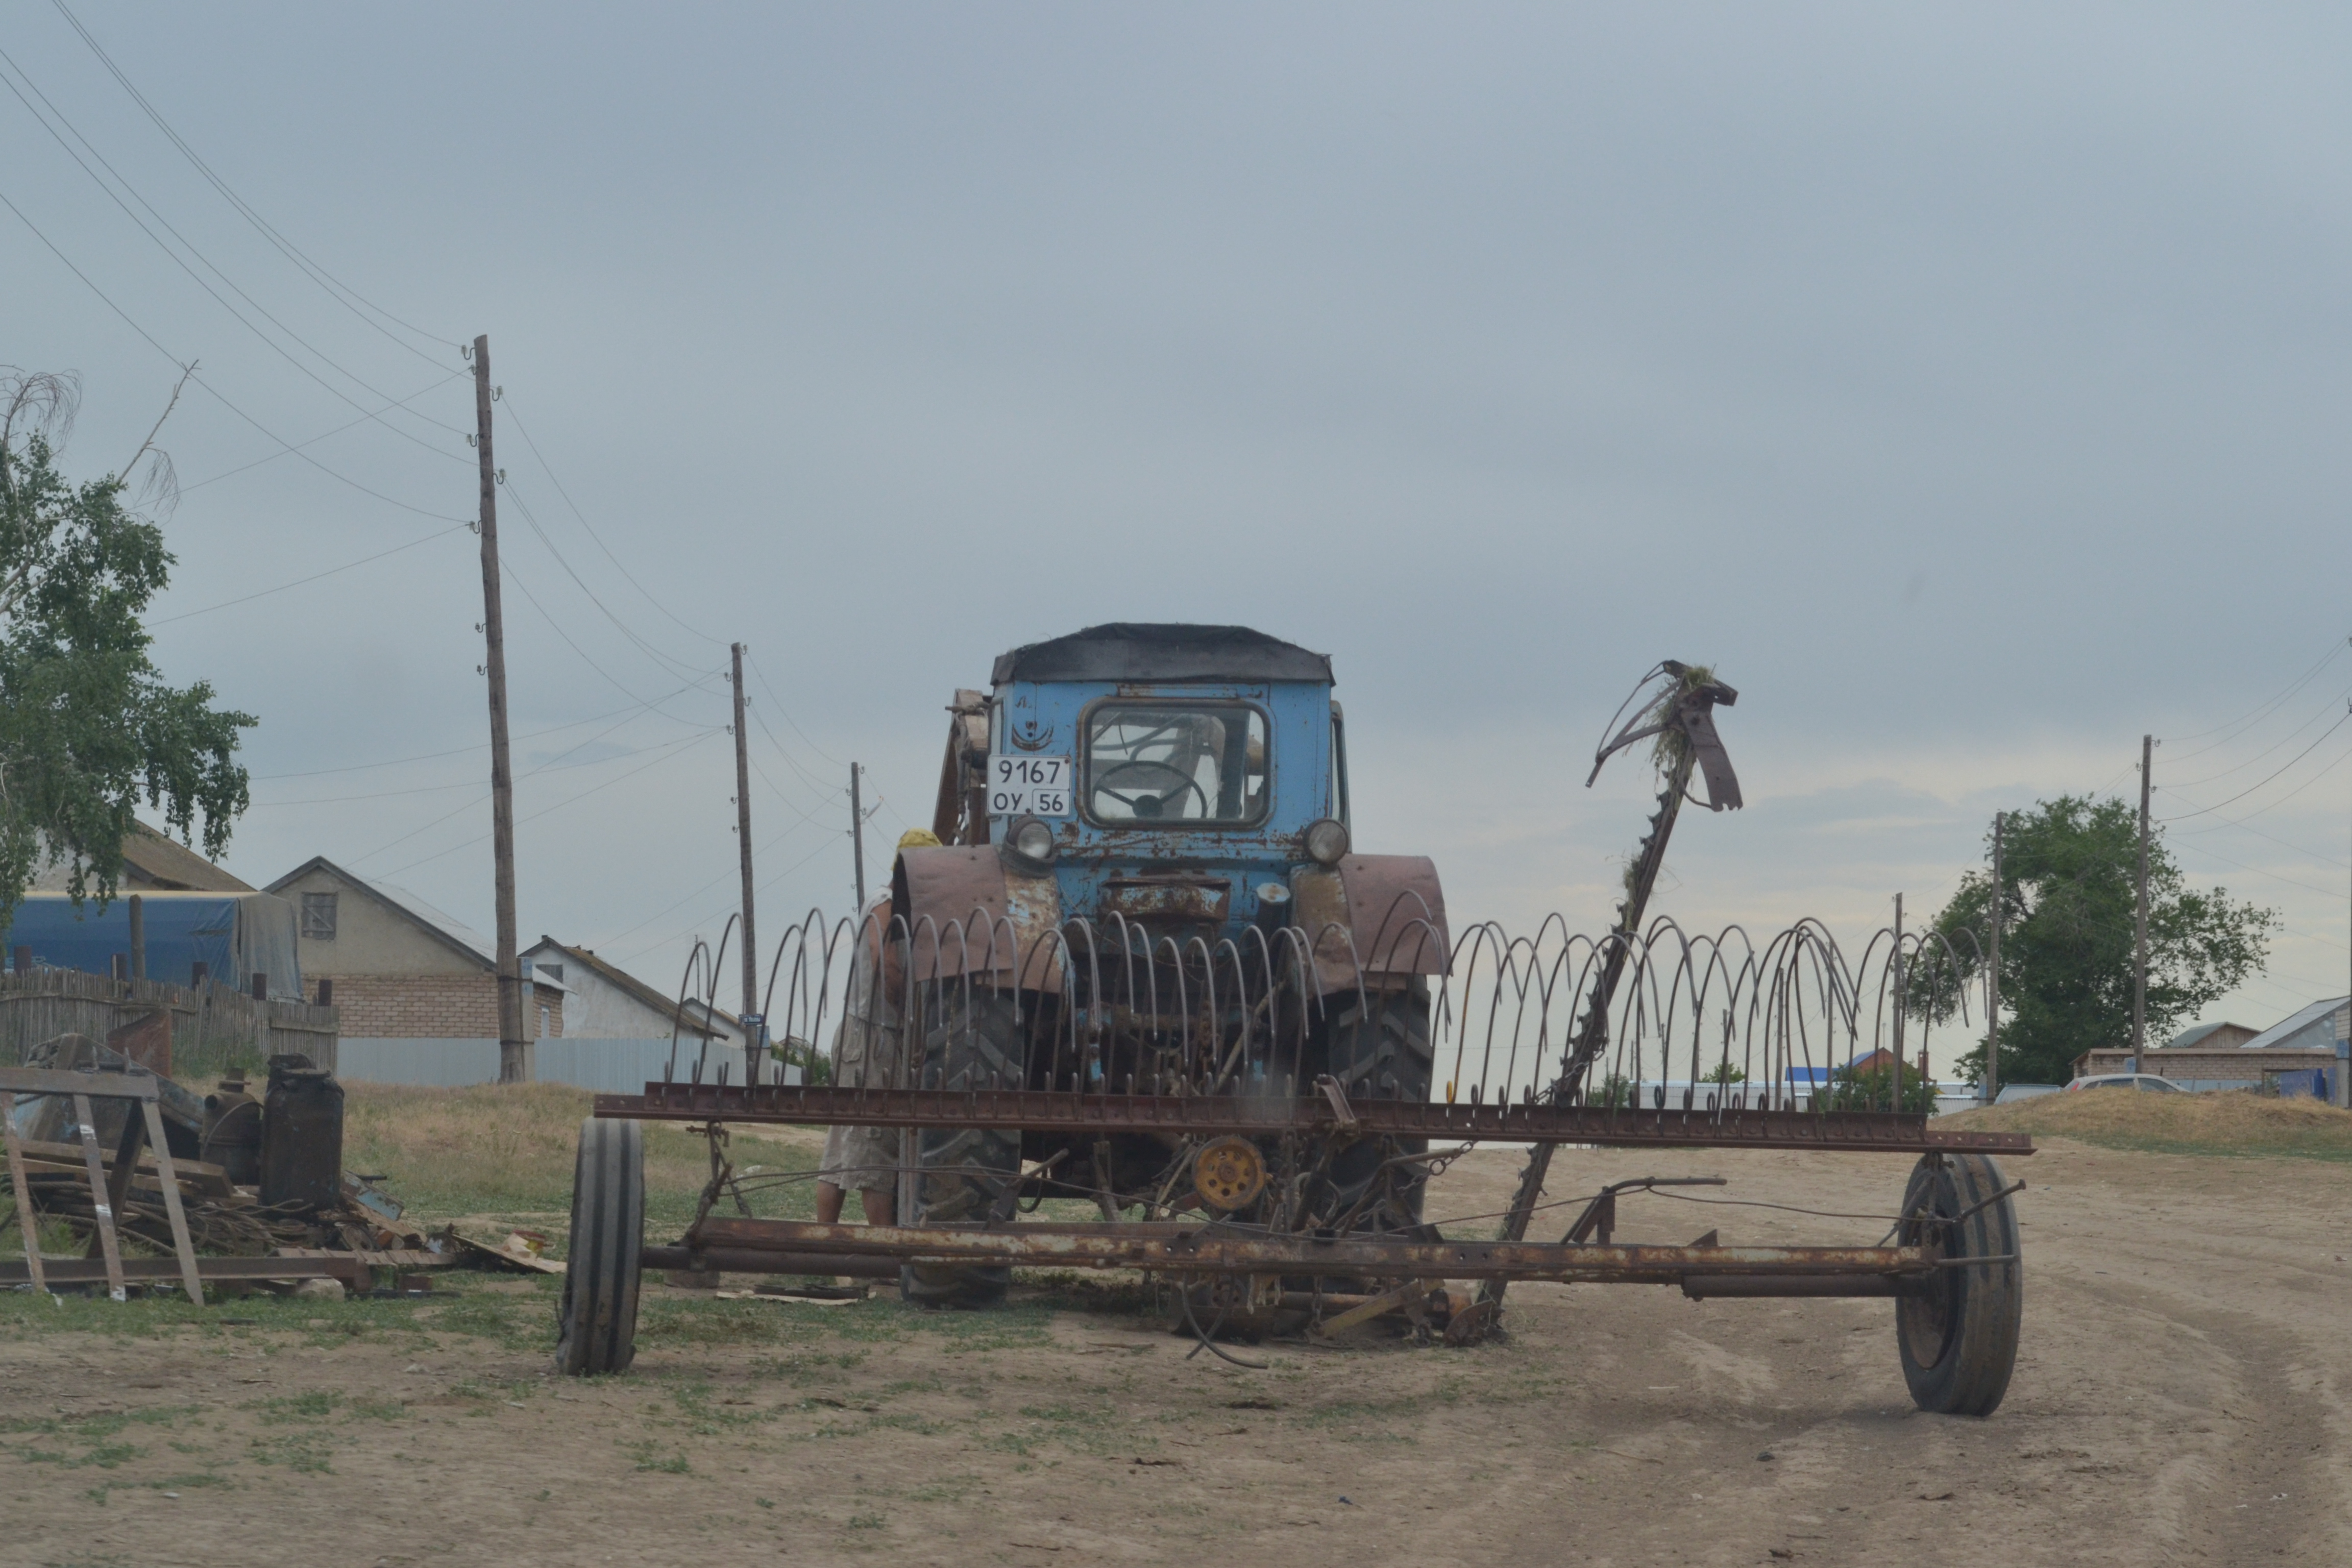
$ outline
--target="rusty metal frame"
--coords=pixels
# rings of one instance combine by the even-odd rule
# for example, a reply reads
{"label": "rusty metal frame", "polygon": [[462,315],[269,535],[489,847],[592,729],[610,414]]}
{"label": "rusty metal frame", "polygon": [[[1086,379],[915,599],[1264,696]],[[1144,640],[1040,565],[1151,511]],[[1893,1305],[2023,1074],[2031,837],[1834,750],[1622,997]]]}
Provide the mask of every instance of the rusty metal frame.
{"label": "rusty metal frame", "polygon": [[1286,1235],[1253,1228],[1172,1222],[1030,1223],[1003,1226],[882,1226],[830,1225],[708,1215],[676,1247],[646,1249],[644,1267],[696,1267],[734,1272],[799,1273],[816,1264],[867,1259],[1049,1268],[1131,1268],[1180,1276],[1248,1274],[1384,1279],[1496,1279],[1676,1285],[1696,1295],[1889,1295],[1927,1289],[1947,1265],[1935,1247],[1793,1247],[1398,1239],[1391,1237]]}
{"label": "rusty metal frame", "polygon": [[[1349,1124],[1321,1092],[1294,1099],[1156,1095],[1022,1089],[959,1090],[647,1082],[644,1095],[598,1095],[593,1114],[603,1119],[803,1125],[1152,1132],[1181,1135],[1331,1133]],[[1626,1147],[1775,1148],[1888,1153],[1968,1152],[2031,1155],[2032,1142],[2026,1133],[1930,1127],[1926,1115],[1902,1112],[1608,1108],[1541,1104],[1474,1105],[1365,1100],[1347,1101],[1354,1134],[1464,1142],[1550,1142]]]}

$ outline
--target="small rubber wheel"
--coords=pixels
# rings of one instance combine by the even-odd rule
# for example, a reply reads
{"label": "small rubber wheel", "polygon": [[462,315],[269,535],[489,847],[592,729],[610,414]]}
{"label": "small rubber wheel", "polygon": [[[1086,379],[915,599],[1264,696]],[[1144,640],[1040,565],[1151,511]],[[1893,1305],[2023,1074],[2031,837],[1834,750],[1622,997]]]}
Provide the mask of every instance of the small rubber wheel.
{"label": "small rubber wheel", "polygon": [[566,1274],[560,1311],[556,1369],[568,1376],[608,1374],[625,1371],[634,1359],[644,1206],[643,1132],[637,1121],[589,1119],[582,1124],[576,1159]]}
{"label": "small rubber wheel", "polygon": [[1988,1156],[1927,1154],[1915,1167],[1905,1194],[1900,1239],[1905,1246],[1937,1247],[1947,1266],[1976,1259],[2003,1259],[1939,1268],[1926,1292],[1899,1298],[1896,1311],[1897,1339],[1906,1384],[1918,1408],[1933,1413],[1985,1416],[2000,1406],[2014,1370],[2021,1318],[2021,1267],[2013,1199],[1993,1196],[2007,1185],[1997,1164]]}

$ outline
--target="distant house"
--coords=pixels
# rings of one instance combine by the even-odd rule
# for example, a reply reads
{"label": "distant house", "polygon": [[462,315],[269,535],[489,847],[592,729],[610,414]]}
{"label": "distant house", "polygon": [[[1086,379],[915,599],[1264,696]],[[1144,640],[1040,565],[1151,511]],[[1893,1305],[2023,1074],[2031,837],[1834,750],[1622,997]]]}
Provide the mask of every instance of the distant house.
{"label": "distant house", "polygon": [[2300,1049],[2334,1051],[2336,1042],[2346,1037],[2346,1014],[2352,998],[2337,998],[2310,1005],[2278,1024],[2246,1041],[2241,1048],[2247,1050]]}
{"label": "distant house", "polygon": [[[2337,1042],[2344,1037],[2347,999],[2338,998],[2310,1005],[2263,1032],[2230,1023],[2192,1026],[2137,1058],[2137,1070],[2160,1076],[2186,1088],[2200,1090],[2256,1089],[2267,1082],[2307,1081],[2310,1074],[2334,1072]],[[2103,1047],[2084,1053],[2075,1065],[2077,1078],[2135,1070],[2135,1061],[2127,1047]]]}
{"label": "distant house", "polygon": [[565,1034],[570,1038],[660,1038],[675,1034],[685,1041],[711,1040],[740,1047],[746,1032],[738,1018],[695,1001],[679,1007],[676,1000],[585,948],[568,946],[544,935],[522,955],[535,976],[560,984],[565,992]]}
{"label": "distant house", "polygon": [[[492,1042],[499,1038],[495,943],[404,889],[362,878],[319,856],[269,884],[268,891],[289,900],[297,910],[301,971],[340,1011],[344,1040]],[[530,978],[524,1026],[528,1038],[560,1038],[566,1029],[564,986]]]}
{"label": "distant house", "polygon": [[2254,1039],[2261,1031],[2231,1021],[2193,1026],[2181,1031],[2158,1048],[2169,1050],[2202,1049],[2207,1050],[2231,1049],[2243,1046]]}
{"label": "distant house", "polygon": [[51,859],[42,863],[0,941],[11,969],[61,969],[156,980],[180,985],[215,984],[283,1000],[302,1000],[307,994],[297,960],[295,920],[291,908],[142,823],[122,840],[123,866],[115,898],[101,908],[92,886],[79,904],[71,900],[66,864]]}
{"label": "distant house", "polygon": [[[121,847],[124,864],[119,885],[121,893],[156,891],[255,892],[252,886],[149,826],[134,821],[132,831],[124,837]],[[68,892],[68,868],[63,859],[50,859],[37,868],[31,892]]]}

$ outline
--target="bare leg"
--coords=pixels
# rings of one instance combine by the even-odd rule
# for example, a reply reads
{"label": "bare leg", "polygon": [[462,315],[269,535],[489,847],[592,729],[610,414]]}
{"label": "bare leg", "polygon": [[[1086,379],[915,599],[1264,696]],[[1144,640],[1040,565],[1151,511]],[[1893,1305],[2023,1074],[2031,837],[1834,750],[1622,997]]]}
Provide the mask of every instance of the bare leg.
{"label": "bare leg", "polygon": [[896,1224],[896,1194],[891,1189],[861,1188],[860,1194],[866,1222],[869,1226],[888,1226]]}
{"label": "bare leg", "polygon": [[817,1183],[815,1206],[816,1223],[829,1225],[839,1223],[845,1199],[844,1188],[830,1182],[821,1180]]}

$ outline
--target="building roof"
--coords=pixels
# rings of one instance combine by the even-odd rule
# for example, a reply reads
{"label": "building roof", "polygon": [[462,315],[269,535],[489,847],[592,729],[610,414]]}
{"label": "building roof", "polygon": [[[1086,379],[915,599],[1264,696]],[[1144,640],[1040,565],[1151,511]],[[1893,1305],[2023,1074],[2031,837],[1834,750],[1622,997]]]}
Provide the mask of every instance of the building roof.
{"label": "building roof", "polygon": [[1243,626],[1148,623],[1107,623],[1055,639],[1024,646],[999,656],[994,666],[992,682],[999,687],[1012,681],[1092,681],[1277,680],[1332,683],[1329,658]]}
{"label": "building roof", "polygon": [[[121,892],[163,891],[252,892],[257,889],[155,828],[135,819],[120,844],[124,864],[119,885]],[[35,867],[34,889],[45,891],[66,891],[69,875],[63,857],[58,857],[45,837]]]}
{"label": "building roof", "polygon": [[496,971],[495,942],[405,889],[362,878],[321,857],[315,857],[269,884],[268,891],[276,893],[314,870],[322,870],[354,889],[372,898],[421,927],[449,948],[488,970]]}
{"label": "building roof", "polygon": [[[661,1015],[675,1018],[682,1031],[702,1037],[715,1037],[719,1031],[702,1023],[697,1016],[706,1005],[693,999],[682,1009],[677,1000],[593,953],[593,950],[570,946],[544,934],[530,951],[534,952],[551,947]],[[741,1026],[737,1017],[719,1009],[709,1008],[715,1019],[739,1030]]]}
{"label": "building roof", "polygon": [[127,870],[136,873],[136,879],[159,889],[203,891],[256,891],[247,883],[154,828],[134,820],[131,833],[126,835],[121,847]]}
{"label": "building roof", "polygon": [[2158,1048],[2165,1049],[2186,1049],[2202,1047],[2210,1047],[2221,1043],[2211,1038],[2220,1031],[2242,1032],[2248,1040],[2261,1033],[2245,1026],[2229,1022],[2217,1022],[2193,1026],[2181,1031]]}
{"label": "building roof", "polygon": [[2347,997],[2339,997],[2310,1005],[2245,1043],[2242,1048],[2250,1050],[2285,1047],[2329,1047],[2338,1036],[2331,1016],[2347,1006]]}

